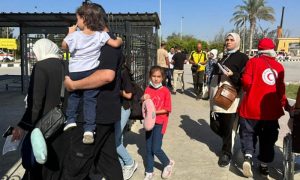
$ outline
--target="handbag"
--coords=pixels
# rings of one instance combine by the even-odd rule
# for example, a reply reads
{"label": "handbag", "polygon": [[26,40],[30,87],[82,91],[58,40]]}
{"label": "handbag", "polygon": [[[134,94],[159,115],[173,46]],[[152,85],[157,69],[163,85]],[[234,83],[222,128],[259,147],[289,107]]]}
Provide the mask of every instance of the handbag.
{"label": "handbag", "polygon": [[[215,104],[221,107],[226,110],[228,110],[231,106],[235,100],[237,96],[237,90],[233,87],[231,85],[225,84],[221,84],[223,85],[219,86],[217,91],[213,98]],[[220,84],[220,76],[219,74],[218,81]]]}
{"label": "handbag", "polygon": [[47,145],[44,137],[42,133],[39,128],[35,128],[31,133],[30,138],[32,149],[36,162],[40,164],[45,164],[47,160],[48,151],[47,150]]}
{"label": "handbag", "polygon": [[203,83],[202,90],[202,99],[203,99],[207,100],[209,97],[209,89],[207,84],[205,83]]}
{"label": "handbag", "polygon": [[156,118],[156,111],[155,106],[152,100],[150,99],[148,99],[144,101],[142,105],[143,114],[144,120],[144,127],[146,131],[151,131],[153,128],[155,124]]}
{"label": "handbag", "polygon": [[62,81],[60,98],[60,102],[59,104],[44,115],[43,115],[41,119],[40,118],[35,126],[35,127],[40,129],[46,140],[47,139],[51,137],[58,132],[62,128],[65,121],[65,116],[62,110],[63,104],[64,94],[65,88],[63,83],[64,81],[64,69],[62,66]]}

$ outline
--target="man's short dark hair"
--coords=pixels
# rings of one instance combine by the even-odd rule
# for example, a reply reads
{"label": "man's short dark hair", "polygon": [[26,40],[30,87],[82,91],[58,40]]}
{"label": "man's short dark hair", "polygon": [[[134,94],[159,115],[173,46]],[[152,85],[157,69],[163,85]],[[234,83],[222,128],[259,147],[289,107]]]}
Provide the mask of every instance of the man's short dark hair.
{"label": "man's short dark hair", "polygon": [[175,49],[181,50],[183,48],[180,46],[176,46]]}

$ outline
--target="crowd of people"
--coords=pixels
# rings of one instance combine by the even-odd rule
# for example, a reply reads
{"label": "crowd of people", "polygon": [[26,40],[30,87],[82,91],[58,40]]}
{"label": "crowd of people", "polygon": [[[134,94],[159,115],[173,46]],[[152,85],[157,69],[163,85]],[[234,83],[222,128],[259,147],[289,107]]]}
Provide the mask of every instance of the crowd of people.
{"label": "crowd of people", "polygon": [[[13,131],[13,140],[21,139],[26,131],[31,132],[37,122],[44,114],[57,105],[60,101],[62,77],[65,76],[64,85],[67,91],[64,103],[67,119],[64,130],[53,138],[47,139],[48,159],[45,164],[36,164],[32,167],[27,169],[23,179],[67,179],[106,179],[115,180],[130,179],[137,168],[138,164],[127,151],[123,143],[123,131],[128,121],[131,110],[130,100],[135,92],[131,83],[130,70],[126,64],[121,48],[122,40],[115,37],[109,30],[108,20],[105,12],[101,5],[93,3],[85,3],[76,10],[77,24],[69,28],[69,33],[63,41],[62,48],[71,52],[70,62],[62,61],[59,57],[59,47],[48,39],[41,39],[35,42],[33,49],[38,61],[33,68],[28,91],[27,101],[28,105],[21,120]],[[225,39],[225,48],[223,57],[218,59],[218,52],[215,48],[207,52],[203,51],[201,42],[197,44],[196,50],[191,52],[189,56],[183,53],[182,47],[173,47],[168,54],[165,41],[161,43],[161,47],[157,51],[157,66],[151,67],[149,74],[149,83],[141,100],[152,100],[156,110],[155,124],[152,130],[146,131],[145,138],[146,151],[145,174],[145,180],[151,180],[154,176],[154,155],[158,158],[163,167],[161,175],[164,180],[170,178],[176,161],[167,156],[162,148],[163,138],[166,132],[172,107],[171,99],[176,96],[177,91],[183,94],[185,90],[184,79],[184,64],[190,63],[193,77],[193,90],[196,100],[209,99],[210,105],[210,127],[215,133],[222,138],[221,154],[218,161],[219,167],[225,167],[230,164],[232,156],[232,131],[236,129],[239,123],[239,133],[241,141],[241,150],[244,155],[243,172],[246,177],[252,177],[253,160],[257,139],[259,139],[259,149],[260,173],[265,176],[269,175],[268,164],[274,160],[274,146],[278,136],[278,120],[284,113],[284,109],[289,112],[291,108],[285,95],[284,74],[284,67],[275,60],[274,42],[267,38],[260,39],[258,46],[259,55],[249,60],[247,55],[239,51],[241,37],[236,33],[229,33]],[[224,108],[213,99],[221,85],[227,85],[235,89],[237,94],[229,108]]]}
{"label": "crowd of people", "polygon": [[[253,177],[252,166],[257,142],[259,142],[258,160],[260,160],[259,171],[262,176],[269,176],[269,171],[268,164],[274,160],[274,145],[278,138],[279,126],[278,120],[284,114],[284,110],[289,112],[293,109],[289,104],[285,95],[284,68],[276,59],[275,44],[271,39],[265,38],[261,39],[258,44],[258,55],[249,60],[248,56],[240,51],[240,36],[236,33],[229,33],[225,39],[225,44],[224,55],[218,59],[218,52],[215,48],[207,52],[203,52],[201,43],[199,42],[196,50],[191,52],[189,59],[182,55],[180,46],[175,48],[175,54],[170,50],[169,57],[165,56],[165,60],[173,65],[173,82],[167,84],[173,94],[176,95],[177,85],[177,81],[183,82],[183,64],[188,61],[191,65],[194,89],[196,100],[205,99],[206,90],[208,91],[210,106],[210,127],[216,134],[222,138],[222,147],[218,162],[219,167],[225,167],[230,164],[232,156],[232,132],[238,129],[241,145],[241,150],[244,155],[244,161],[242,167],[244,176],[249,177]],[[227,109],[221,104],[215,100],[216,92],[225,84],[236,90],[237,95]],[[162,48],[166,51],[163,43]],[[170,72],[171,68],[165,72]],[[184,89],[184,85],[182,87],[182,93]],[[178,67],[179,71],[175,71]],[[158,52],[157,56],[161,55]],[[173,58],[171,60],[166,58]]]}

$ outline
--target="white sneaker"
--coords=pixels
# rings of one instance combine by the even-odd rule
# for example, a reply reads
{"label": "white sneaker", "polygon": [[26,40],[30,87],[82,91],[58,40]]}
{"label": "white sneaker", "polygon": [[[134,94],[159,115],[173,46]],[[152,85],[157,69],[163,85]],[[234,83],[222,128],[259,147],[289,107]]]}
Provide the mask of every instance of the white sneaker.
{"label": "white sneaker", "polygon": [[83,139],[83,143],[86,144],[90,144],[94,143],[94,133],[90,131],[86,131],[85,133],[84,131]]}
{"label": "white sneaker", "polygon": [[168,164],[163,170],[162,175],[163,180],[164,179],[169,179],[167,178],[171,177],[171,175],[173,170],[174,164],[175,166],[175,161],[174,160],[170,160],[169,166]]}
{"label": "white sneaker", "polygon": [[66,125],[63,130],[63,131],[67,131],[69,129],[77,126],[77,124],[75,123],[70,123],[66,124]]}
{"label": "white sneaker", "polygon": [[131,165],[127,165],[123,167],[123,174],[124,180],[127,180],[131,178],[133,174],[136,170],[138,166],[138,163],[134,160],[133,159],[133,164]]}
{"label": "white sneaker", "polygon": [[243,173],[245,177],[253,177],[252,166],[252,158],[248,156],[245,156],[245,159],[243,163]]}
{"label": "white sneaker", "polygon": [[153,175],[153,173],[149,173],[147,172],[146,171],[144,180],[153,180],[154,173]]}

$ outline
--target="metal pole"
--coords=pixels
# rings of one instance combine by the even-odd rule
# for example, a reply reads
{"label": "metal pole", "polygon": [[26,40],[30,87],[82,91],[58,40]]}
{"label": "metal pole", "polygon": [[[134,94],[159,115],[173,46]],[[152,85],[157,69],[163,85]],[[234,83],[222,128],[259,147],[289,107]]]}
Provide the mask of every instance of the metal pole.
{"label": "metal pole", "polygon": [[284,13],[285,7],[283,5],[282,10],[281,18],[280,27],[282,28],[283,27],[283,23]]}
{"label": "metal pole", "polygon": [[183,19],[184,17],[182,15],[181,20],[181,29],[180,38],[182,41],[182,31]]}
{"label": "metal pole", "polygon": [[245,16],[243,19],[244,23],[244,29],[243,38],[243,42],[242,47],[243,45],[242,49],[243,47],[243,51],[245,54],[245,43],[246,29],[246,22],[245,18],[246,20]]}
{"label": "metal pole", "polygon": [[159,0],[159,18],[161,23],[159,31],[159,47],[161,45],[162,37],[162,11],[161,13],[162,9],[161,4],[161,0]]}

